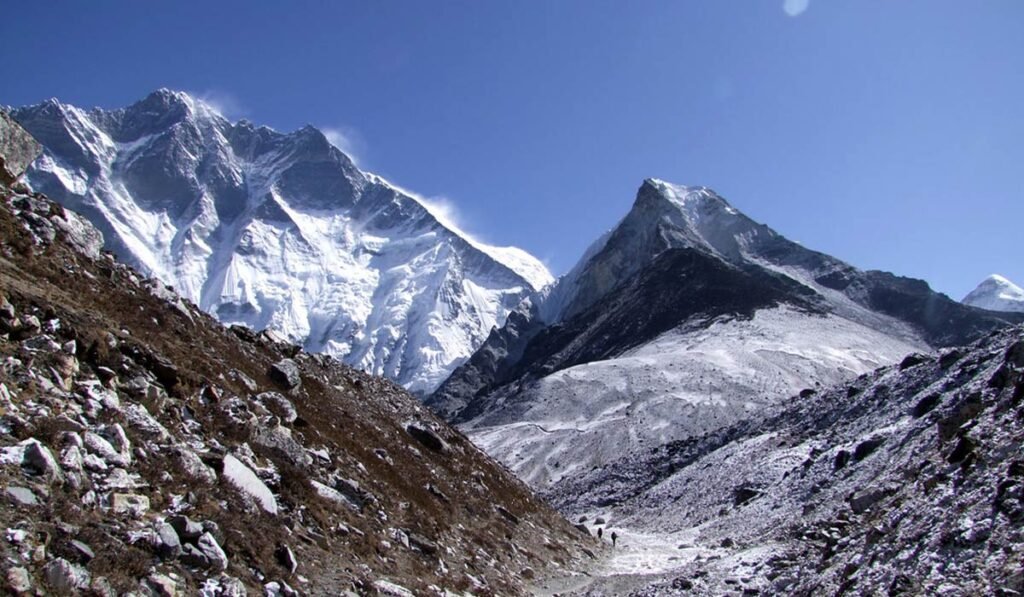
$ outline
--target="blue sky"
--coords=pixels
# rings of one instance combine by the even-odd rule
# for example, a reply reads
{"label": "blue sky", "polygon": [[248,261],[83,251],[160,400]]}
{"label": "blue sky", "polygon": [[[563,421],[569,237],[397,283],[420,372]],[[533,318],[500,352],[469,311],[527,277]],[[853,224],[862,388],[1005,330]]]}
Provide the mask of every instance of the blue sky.
{"label": "blue sky", "polygon": [[519,245],[545,260],[556,274],[568,270],[589,242],[625,214],[643,177],[711,186],[750,216],[805,244],[860,266],[920,277],[958,300],[985,276],[996,271],[1024,284],[1024,175],[1024,2],[969,0],[776,0],[496,2],[492,1],[255,2],[5,2],[0,38],[5,74],[0,103],[20,106],[53,96],[80,106],[120,107],[164,86],[211,97],[229,114],[286,131],[309,123],[338,132],[364,166],[424,195],[446,197],[465,227],[490,243]]}

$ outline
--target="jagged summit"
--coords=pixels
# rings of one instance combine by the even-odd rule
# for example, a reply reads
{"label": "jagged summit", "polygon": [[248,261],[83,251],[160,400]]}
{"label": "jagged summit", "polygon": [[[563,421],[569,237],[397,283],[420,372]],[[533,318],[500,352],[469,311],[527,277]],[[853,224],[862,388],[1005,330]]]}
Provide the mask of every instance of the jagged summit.
{"label": "jagged summit", "polygon": [[225,322],[273,329],[310,350],[326,352],[373,373],[387,375],[414,391],[429,391],[469,355],[520,300],[552,280],[541,262],[519,249],[492,247],[476,240],[434,215],[426,201],[358,167],[311,124],[287,134],[247,122],[231,123],[208,104],[184,92],[161,89],[122,109],[85,111],[56,101],[17,109],[11,114],[41,142],[46,150],[26,175],[32,188],[85,215],[103,232],[109,249],[128,262],[176,287],[184,296]]}
{"label": "jagged summit", "polygon": [[1016,312],[1024,312],[1024,290],[1003,276],[997,274],[993,274],[984,280],[962,300],[964,304],[993,311]]}

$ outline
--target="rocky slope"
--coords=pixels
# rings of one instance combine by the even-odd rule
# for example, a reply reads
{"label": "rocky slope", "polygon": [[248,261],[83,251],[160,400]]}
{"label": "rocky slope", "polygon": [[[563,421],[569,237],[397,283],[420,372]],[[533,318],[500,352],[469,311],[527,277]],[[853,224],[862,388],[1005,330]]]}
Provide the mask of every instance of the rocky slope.
{"label": "rocky slope", "polygon": [[474,351],[522,298],[552,280],[544,266],[522,250],[483,245],[438,218],[421,199],[358,167],[314,126],[283,134],[245,121],[231,123],[199,100],[184,93],[161,90],[124,109],[87,111],[54,100],[15,110],[11,114],[43,144],[45,152],[26,174],[31,187],[89,218],[105,235],[106,246],[123,261],[167,284],[224,323],[276,331],[311,352],[324,352],[369,372],[387,376],[415,392],[429,392]]}
{"label": "rocky slope", "polygon": [[530,579],[577,566],[601,548],[538,500],[522,484],[393,383],[359,372],[325,355],[313,355],[270,334],[223,326],[155,279],[147,279],[100,250],[103,237],[83,219],[23,187],[4,188],[0,200],[0,524],[5,587],[12,593],[185,595],[304,594],[522,594]]}
{"label": "rocky slope", "polygon": [[915,355],[835,388],[808,396],[793,396],[784,408],[711,433],[659,447],[638,458],[621,459],[552,492],[556,503],[586,520],[606,522],[605,535],[618,529],[623,556],[649,536],[659,537],[666,553],[633,554],[648,559],[660,569],[645,576],[615,577],[583,582],[578,595],[769,594],[808,595],[1015,595],[1024,589],[1020,555],[1024,549],[1024,458],[1024,326],[998,331],[966,347],[947,350],[936,356]]}
{"label": "rocky slope", "polygon": [[1006,278],[994,273],[983,281],[962,300],[964,304],[993,311],[1016,312],[1024,312],[1024,290]]}
{"label": "rocky slope", "polygon": [[966,342],[1021,317],[972,309],[931,290],[926,283],[875,271],[861,271],[837,259],[803,247],[745,216],[707,188],[678,186],[653,179],[643,182],[632,209],[615,229],[600,239],[569,274],[525,303],[426,402],[460,424],[472,439],[537,487],[546,487],[603,465],[624,452],[640,454],[659,445],[723,428],[805,389],[827,387],[901,359],[905,354]]}

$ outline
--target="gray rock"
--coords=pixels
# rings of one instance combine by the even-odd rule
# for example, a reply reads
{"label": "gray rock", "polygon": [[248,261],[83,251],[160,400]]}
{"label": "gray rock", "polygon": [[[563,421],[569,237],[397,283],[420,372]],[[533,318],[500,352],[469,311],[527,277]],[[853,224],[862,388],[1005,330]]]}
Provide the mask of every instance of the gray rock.
{"label": "gray rock", "polygon": [[253,444],[261,447],[286,459],[293,464],[300,467],[310,466],[312,459],[302,446],[292,437],[291,432],[288,428],[277,425],[260,432],[253,440]]}
{"label": "gray rock", "polygon": [[23,567],[12,567],[7,572],[7,587],[12,593],[17,595],[26,594],[30,592],[32,588],[31,578],[27,569]]}
{"label": "gray rock", "polygon": [[49,563],[44,569],[44,574],[48,584],[60,594],[69,594],[89,586],[90,576],[86,570],[61,558],[57,558]]}
{"label": "gray rock", "polygon": [[217,477],[216,473],[211,467],[207,466],[195,452],[185,447],[175,449],[178,462],[187,476],[193,480],[208,485],[216,483]]}
{"label": "gray rock", "polygon": [[256,396],[256,399],[262,403],[270,412],[281,419],[284,423],[291,424],[297,419],[298,415],[293,403],[283,395],[278,392],[266,392]]}
{"label": "gray rock", "polygon": [[203,533],[204,529],[202,525],[183,515],[175,515],[168,518],[166,522],[175,532],[178,538],[182,541],[190,543],[196,542]]}
{"label": "gray rock", "polygon": [[78,556],[80,562],[87,563],[95,558],[95,552],[86,544],[77,540],[72,540],[68,543],[71,548]]}
{"label": "gray rock", "polygon": [[121,515],[127,515],[135,518],[139,518],[149,510],[150,506],[149,498],[145,495],[125,493],[114,493],[111,498],[111,506],[114,513]]}
{"label": "gray rock", "polygon": [[42,153],[42,146],[23,128],[2,110],[0,110],[0,183],[6,186],[12,185],[22,176],[29,166]]}
{"label": "gray rock", "polygon": [[276,499],[270,490],[249,467],[230,454],[224,457],[223,468],[223,475],[229,482],[240,490],[254,499],[268,513],[276,515],[278,510]]}
{"label": "gray rock", "polygon": [[291,359],[284,359],[274,364],[270,369],[269,375],[275,382],[279,384],[287,390],[291,390],[298,387],[301,383],[301,378],[299,369],[296,363]]}
{"label": "gray rock", "polygon": [[853,495],[849,498],[849,504],[854,513],[860,514],[868,510],[875,504],[892,493],[890,489],[869,489]]}
{"label": "gray rock", "polygon": [[48,448],[35,439],[30,439],[25,444],[23,460],[23,466],[43,477],[49,482],[63,480],[63,476],[61,468]]}
{"label": "gray rock", "polygon": [[176,582],[168,576],[158,573],[154,573],[145,579],[145,587],[156,597],[177,597],[179,593]]}
{"label": "gray rock", "polygon": [[167,523],[161,523],[156,526],[154,547],[157,553],[161,558],[168,559],[172,559],[178,557],[182,551],[182,547],[180,535],[172,525]]}
{"label": "gray rock", "polygon": [[64,233],[64,237],[78,252],[95,261],[100,258],[104,242],[104,238],[101,232],[82,216],[70,210],[63,210],[60,215],[51,216],[50,221],[57,229]]}
{"label": "gray rock", "polygon": [[200,551],[196,545],[188,544],[182,545],[182,553],[179,558],[182,563],[189,566],[202,569],[206,569],[210,567],[210,560]]}
{"label": "gray rock", "polygon": [[35,494],[31,489],[19,486],[8,486],[5,491],[7,495],[20,505],[25,506],[35,506],[39,503]]}
{"label": "gray rock", "polygon": [[105,438],[95,433],[86,431],[83,435],[83,439],[86,449],[91,453],[103,459],[107,464],[122,467],[130,466],[131,461],[130,452],[124,453],[119,451]]}
{"label": "gray rock", "polygon": [[95,577],[90,584],[90,591],[97,597],[117,597],[118,593],[113,587],[107,578],[103,577]]}
{"label": "gray rock", "polygon": [[439,549],[438,545],[433,541],[420,534],[413,532],[407,532],[409,543],[411,547],[427,555],[434,555],[438,553]]}
{"label": "gray rock", "polygon": [[436,452],[443,452],[447,450],[447,444],[435,433],[424,426],[413,424],[407,424],[406,429],[409,434],[423,445],[429,449]]}
{"label": "gray rock", "polygon": [[209,567],[221,571],[227,570],[228,564],[228,559],[225,553],[215,539],[210,533],[206,532],[200,536],[197,543],[197,547],[209,563]]}

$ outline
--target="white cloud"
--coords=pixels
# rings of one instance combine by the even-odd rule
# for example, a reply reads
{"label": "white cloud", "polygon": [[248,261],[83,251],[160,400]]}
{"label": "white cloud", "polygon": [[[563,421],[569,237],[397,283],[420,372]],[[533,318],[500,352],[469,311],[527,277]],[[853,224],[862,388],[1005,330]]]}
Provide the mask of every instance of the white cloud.
{"label": "white cloud", "polygon": [[783,9],[789,17],[794,17],[798,16],[807,10],[810,0],[784,0],[783,5]]}
{"label": "white cloud", "polygon": [[331,144],[344,153],[355,163],[359,165],[362,160],[360,156],[365,148],[365,143],[361,135],[355,130],[350,127],[320,127],[320,129]]}

